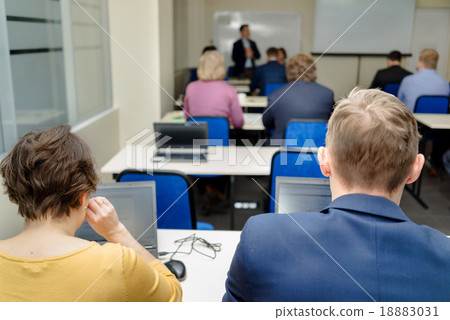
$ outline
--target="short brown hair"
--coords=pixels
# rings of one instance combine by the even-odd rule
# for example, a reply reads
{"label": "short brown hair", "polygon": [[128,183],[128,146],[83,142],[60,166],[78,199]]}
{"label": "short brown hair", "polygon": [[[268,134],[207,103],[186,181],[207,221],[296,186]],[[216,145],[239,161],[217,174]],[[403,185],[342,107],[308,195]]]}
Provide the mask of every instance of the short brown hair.
{"label": "short brown hair", "polygon": [[80,206],[79,196],[87,192],[95,192],[99,178],[89,146],[78,136],[70,132],[70,126],[57,126],[44,131],[38,131],[30,132],[24,135],[0,163],[0,170],[9,199],[18,206],[19,214],[27,219],[36,220],[44,217],[48,210],[51,209],[53,217],[69,216],[69,208],[76,208]]}
{"label": "short brown hair", "polygon": [[288,82],[292,82],[298,80],[296,79],[306,82],[312,82],[317,80],[316,72],[316,67],[314,63],[314,59],[310,55],[302,54],[297,54],[288,61],[286,65],[286,74]]}
{"label": "short brown hair", "polygon": [[418,153],[419,135],[415,118],[407,106],[394,96],[376,89],[361,90],[355,87],[346,98],[341,99],[337,104],[329,121],[326,139],[326,144],[331,153],[335,169],[344,184],[350,188],[357,186],[375,190],[383,190],[391,193],[395,191],[407,177]]}
{"label": "short brown hair", "polygon": [[433,49],[426,49],[421,52],[419,57],[419,61],[423,62],[425,68],[434,69],[436,69],[439,57],[439,55],[437,51]]}
{"label": "short brown hair", "polygon": [[218,51],[214,50],[210,50],[203,53],[200,59],[200,63],[198,68],[197,73],[199,79],[204,81],[221,80],[225,78],[226,74],[224,64],[224,59],[222,55]]}

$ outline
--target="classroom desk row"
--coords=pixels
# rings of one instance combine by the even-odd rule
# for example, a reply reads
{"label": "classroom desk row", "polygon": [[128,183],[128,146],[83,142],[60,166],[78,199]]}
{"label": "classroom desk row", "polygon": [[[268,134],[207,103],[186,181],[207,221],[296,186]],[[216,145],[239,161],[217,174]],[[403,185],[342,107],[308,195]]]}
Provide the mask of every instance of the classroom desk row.
{"label": "classroom desk row", "polygon": [[[220,302],[225,292],[225,283],[227,275],[235,250],[240,238],[241,231],[220,231],[216,230],[212,231],[196,230],[180,230],[158,229],[157,233],[158,237],[158,252],[174,252],[178,246],[174,241],[180,239],[185,238],[193,234],[204,239],[210,243],[221,243],[221,249],[216,254],[215,260],[194,251],[190,255],[182,254],[176,254],[173,259],[182,261],[185,265],[186,269],[186,279],[180,282],[183,289],[183,302]],[[190,250],[190,242],[179,249],[185,252]],[[205,248],[197,247],[204,253],[211,255],[212,251]],[[169,260],[170,254],[159,258],[163,263]]]}
{"label": "classroom desk row", "polygon": [[[265,96],[244,96],[246,97],[239,98],[239,102],[242,107],[242,108],[246,109],[253,108],[263,108],[267,107],[268,103],[268,98]],[[176,105],[179,106],[183,106],[184,101],[180,98],[179,97],[176,101]]]}
{"label": "classroom desk row", "polygon": [[[261,131],[266,130],[262,122],[262,114],[258,113],[244,113],[244,124],[241,130],[254,131]],[[167,112],[161,120],[161,122],[185,122],[186,120],[184,116],[184,111],[178,110],[177,111]]]}

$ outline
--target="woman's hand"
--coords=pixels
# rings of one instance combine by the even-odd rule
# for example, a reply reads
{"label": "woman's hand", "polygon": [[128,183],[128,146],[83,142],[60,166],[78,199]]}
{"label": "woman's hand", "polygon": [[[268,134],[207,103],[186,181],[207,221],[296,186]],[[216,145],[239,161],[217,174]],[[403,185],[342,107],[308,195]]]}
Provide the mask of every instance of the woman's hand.
{"label": "woman's hand", "polygon": [[102,197],[97,197],[90,199],[86,213],[86,220],[89,224],[98,234],[102,236],[107,240],[111,242],[121,234],[127,230],[119,220],[119,219],[114,207],[106,198]]}

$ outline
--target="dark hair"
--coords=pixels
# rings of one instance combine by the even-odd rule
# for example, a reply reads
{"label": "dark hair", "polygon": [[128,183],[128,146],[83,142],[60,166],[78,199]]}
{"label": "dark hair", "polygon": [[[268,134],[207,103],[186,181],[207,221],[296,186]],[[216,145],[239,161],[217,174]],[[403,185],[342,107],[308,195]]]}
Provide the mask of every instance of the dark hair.
{"label": "dark hair", "polygon": [[278,50],[283,53],[285,60],[287,58],[287,54],[286,50],[282,47],[281,46]]}
{"label": "dark hair", "polygon": [[0,163],[0,172],[4,180],[4,185],[10,200],[18,206],[19,214],[27,219],[34,220],[44,217],[48,210],[51,209],[53,217],[69,216],[69,209],[81,206],[79,198],[83,193],[95,192],[99,178],[89,146],[78,136],[70,132],[70,127],[65,125],[51,128],[47,130],[30,132],[23,136]]}
{"label": "dark hair", "polygon": [[210,45],[205,47],[204,47],[202,51],[202,54],[208,51],[218,50],[217,49],[214,45]]}
{"label": "dark hair", "polygon": [[400,63],[402,56],[401,52],[400,52],[396,50],[391,52],[387,55],[387,58],[392,61],[399,61]]}
{"label": "dark hair", "polygon": [[269,47],[266,52],[267,56],[272,57],[277,57],[278,53],[278,49],[274,47]]}
{"label": "dark hair", "polygon": [[250,26],[247,24],[243,24],[244,25],[241,25],[239,30],[241,31],[239,32],[242,32],[244,28]]}

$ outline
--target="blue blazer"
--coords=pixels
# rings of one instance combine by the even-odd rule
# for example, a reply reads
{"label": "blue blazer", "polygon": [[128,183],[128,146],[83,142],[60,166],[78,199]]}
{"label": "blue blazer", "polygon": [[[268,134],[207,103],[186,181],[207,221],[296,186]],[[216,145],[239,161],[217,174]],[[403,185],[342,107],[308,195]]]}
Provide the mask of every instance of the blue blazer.
{"label": "blue blazer", "polygon": [[266,84],[273,83],[286,83],[286,71],[285,66],[281,64],[276,61],[269,61],[269,62],[256,68],[254,73],[250,87],[250,90],[253,91],[257,88],[261,89],[260,90],[259,95],[261,96],[265,96],[265,90]]}
{"label": "blue blazer", "polygon": [[384,198],[360,194],[350,194],[338,198],[320,212],[311,213],[281,214],[266,214],[255,216],[249,219],[244,228],[231,265],[226,282],[226,292],[222,301],[409,301],[450,301],[450,240],[443,234],[429,227],[418,225],[409,220],[396,204]]}
{"label": "blue blazer", "polygon": [[328,120],[331,114],[334,103],[333,91],[315,82],[310,82],[298,81],[294,83],[291,82],[273,91],[268,97],[268,107],[263,116],[263,124],[268,129],[275,129],[271,139],[283,139],[284,135],[285,126],[288,121],[295,118],[319,119]]}

